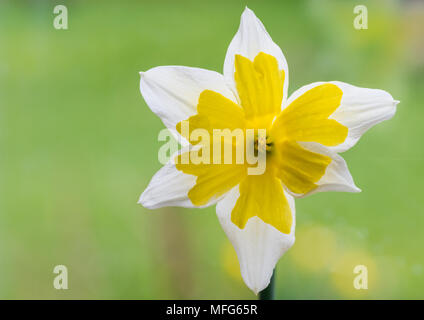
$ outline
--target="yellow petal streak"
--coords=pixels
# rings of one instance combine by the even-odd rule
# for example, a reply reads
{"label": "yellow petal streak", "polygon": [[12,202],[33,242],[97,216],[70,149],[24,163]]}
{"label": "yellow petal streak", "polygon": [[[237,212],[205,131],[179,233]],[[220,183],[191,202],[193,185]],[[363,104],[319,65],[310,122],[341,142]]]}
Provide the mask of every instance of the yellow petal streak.
{"label": "yellow petal streak", "polygon": [[[233,160],[232,164],[220,164],[213,164],[211,160],[209,164],[199,163],[201,164],[195,164],[190,161],[188,164],[183,164],[181,160],[185,155],[180,155],[176,157],[176,168],[184,173],[197,176],[196,183],[188,192],[188,196],[192,203],[197,206],[205,205],[211,200],[218,198],[241,182],[246,175],[246,170],[244,165],[236,164],[233,156]],[[233,154],[235,154],[235,147],[234,145]]]}
{"label": "yellow petal streak", "polygon": [[289,139],[294,141],[313,142],[317,142],[327,146],[334,146],[343,142],[347,138],[348,128],[339,123],[335,120],[328,118],[340,105],[343,92],[339,87],[333,84],[328,83],[320,85],[309,90],[295,100],[287,107],[283,110],[274,123],[272,135],[277,139]]}
{"label": "yellow petal streak", "polygon": [[[227,98],[216,92],[209,90],[204,90],[200,95],[197,107],[198,113],[188,119],[189,123],[189,135],[194,130],[199,128],[208,130],[212,138],[213,129],[225,129],[227,128],[232,130],[237,128],[244,129],[245,125],[244,112],[242,108]],[[193,144],[196,144],[196,141],[192,141],[189,136],[188,136],[181,131],[182,122],[179,122],[176,127],[177,131]]]}
{"label": "yellow petal streak", "polygon": [[267,172],[265,174],[256,176],[247,176],[241,183],[239,187],[240,195],[232,212],[231,217],[232,222],[242,229],[243,229],[250,218],[256,216],[265,222],[273,226],[281,232],[286,234],[290,233],[292,222],[292,214],[287,200],[284,194],[280,180]]}
{"label": "yellow petal streak", "polygon": [[296,194],[304,194],[311,191],[317,187],[316,181],[317,183],[324,174],[327,167],[331,163],[331,158],[305,149],[295,142],[287,140],[281,143],[276,147],[278,154],[275,156],[278,157],[278,161],[276,161],[277,175],[286,187]]}
{"label": "yellow petal streak", "polygon": [[261,52],[255,57],[254,62],[240,55],[236,55],[235,60],[235,80],[242,106],[248,119],[259,117],[269,114],[278,114],[281,110],[281,106],[283,94],[283,88],[285,75],[283,70],[278,70],[278,63],[275,57]]}

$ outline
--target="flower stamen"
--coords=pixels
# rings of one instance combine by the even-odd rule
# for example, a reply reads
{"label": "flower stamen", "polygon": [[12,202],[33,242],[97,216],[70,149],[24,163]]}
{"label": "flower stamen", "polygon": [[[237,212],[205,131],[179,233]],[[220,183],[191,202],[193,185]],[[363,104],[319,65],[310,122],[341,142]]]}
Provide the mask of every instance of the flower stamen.
{"label": "flower stamen", "polygon": [[270,152],[272,149],[273,143],[272,139],[268,136],[264,137],[260,137],[256,136],[255,137],[254,143],[255,153],[264,152]]}

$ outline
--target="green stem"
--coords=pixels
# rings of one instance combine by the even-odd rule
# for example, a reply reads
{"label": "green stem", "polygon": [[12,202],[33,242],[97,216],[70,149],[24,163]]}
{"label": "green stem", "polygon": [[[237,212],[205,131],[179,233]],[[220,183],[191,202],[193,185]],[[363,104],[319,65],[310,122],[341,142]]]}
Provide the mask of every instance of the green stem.
{"label": "green stem", "polygon": [[275,270],[274,270],[268,286],[263,290],[259,293],[259,300],[274,300],[275,278]]}

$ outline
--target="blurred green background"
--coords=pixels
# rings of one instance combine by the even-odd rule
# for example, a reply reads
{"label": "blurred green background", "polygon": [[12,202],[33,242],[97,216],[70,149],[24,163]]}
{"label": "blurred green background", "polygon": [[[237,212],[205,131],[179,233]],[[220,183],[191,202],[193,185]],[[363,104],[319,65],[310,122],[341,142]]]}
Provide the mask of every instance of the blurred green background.
{"label": "blurred green background", "polygon": [[[297,200],[296,244],[280,261],[277,268],[277,297],[283,299],[424,298],[424,199],[423,195],[424,133],[424,8],[422,1],[361,1],[368,9],[368,30],[353,29],[355,1],[70,1],[2,1],[0,5],[0,299],[76,299],[148,299],[195,298],[199,299],[256,298],[241,280],[235,253],[220,227],[213,207],[206,209],[165,208],[151,212],[137,204],[138,197],[159,168],[157,135],[164,125],[148,108],[139,92],[139,71],[162,65],[186,65],[221,71],[227,47],[238,27],[241,14],[246,4],[255,12],[286,56],[290,71],[290,93],[301,86],[315,81],[338,80],[365,87],[386,89],[400,102],[395,118],[370,130],[355,147],[344,155],[357,185],[364,191],[359,194],[323,193]],[[367,264],[369,273],[369,290],[353,289],[353,266]],[[68,7],[69,30],[56,30],[53,26],[53,7],[59,3]],[[67,265],[69,274],[69,290],[55,290],[53,268],[60,264]]]}

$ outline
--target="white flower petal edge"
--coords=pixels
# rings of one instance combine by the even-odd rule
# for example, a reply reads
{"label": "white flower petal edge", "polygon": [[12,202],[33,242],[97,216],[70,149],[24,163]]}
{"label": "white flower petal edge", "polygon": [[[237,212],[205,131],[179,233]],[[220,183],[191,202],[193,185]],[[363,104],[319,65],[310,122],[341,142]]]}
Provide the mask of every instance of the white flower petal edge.
{"label": "white flower petal edge", "polygon": [[392,118],[396,111],[396,105],[400,102],[395,100],[389,93],[383,90],[357,87],[349,84],[337,81],[331,81],[329,82],[317,82],[306,85],[295,91],[288,99],[285,107],[307,91],[321,84],[330,83],[337,85],[343,92],[340,106],[330,117],[348,128],[348,136],[342,144],[328,148],[334,152],[343,152],[354,146],[365,132],[373,126],[385,120]]}
{"label": "white flower petal edge", "polygon": [[176,130],[176,124],[181,121],[187,119],[191,116],[197,113],[197,106],[199,97],[201,92],[207,89],[212,90],[221,94],[232,101],[237,102],[236,98],[225,82],[223,75],[216,72],[203,69],[180,66],[163,66],[153,68],[145,72],[140,72],[140,91],[150,109],[162,120],[164,124],[181,144],[188,144],[186,140],[182,138]]}
{"label": "white flower petal edge", "polygon": [[289,77],[288,67],[286,59],[282,51],[278,45],[274,43],[261,21],[256,16],[253,11],[246,7],[242,15],[239,29],[229,45],[224,62],[224,75],[226,80],[231,87],[236,93],[234,75],[235,69],[235,55],[239,54],[253,61],[259,52],[263,52],[272,55],[278,60],[279,68],[284,70],[285,74],[283,97],[283,106],[287,96]]}
{"label": "white flower petal edge", "polygon": [[385,120],[391,119],[394,115],[396,111],[396,107],[399,101],[393,99],[390,93],[383,90],[357,87],[346,83],[336,81],[330,82],[338,86],[343,92],[341,105],[331,117],[349,128],[348,136],[345,142],[340,145],[330,148],[336,152],[343,152],[353,147],[364,133],[373,126]]}
{"label": "white flower petal edge", "polygon": [[295,238],[295,212],[294,199],[289,194],[285,193],[290,205],[293,216],[293,222],[290,234],[284,234],[279,231],[270,225],[265,223],[257,217],[253,217],[249,219],[244,229],[239,228],[231,222],[231,212],[239,196],[239,187],[237,186],[230,191],[217,205],[216,210],[220,223],[230,241],[234,247],[237,254],[243,279],[247,286],[256,294],[264,289],[268,286],[273,271],[277,263],[283,254],[294,244]]}
{"label": "white flower petal edge", "polygon": [[[199,207],[193,205],[191,201],[188,197],[188,192],[196,184],[196,176],[186,174],[181,171],[176,169],[174,160],[177,155],[188,151],[192,146],[186,146],[174,154],[171,158],[152,178],[147,187],[140,197],[138,203],[143,205],[146,209],[153,209],[170,206],[176,206],[190,208]],[[220,198],[218,199],[213,199],[206,205],[201,207],[206,207],[216,203]]]}
{"label": "white flower petal edge", "polygon": [[188,175],[176,169],[173,156],[152,178],[147,187],[140,197],[138,203],[149,209],[154,209],[167,206],[171,206],[194,207],[189,199],[187,195],[188,191],[195,185],[196,177],[191,175]]}

